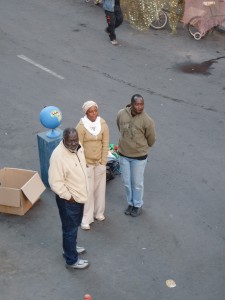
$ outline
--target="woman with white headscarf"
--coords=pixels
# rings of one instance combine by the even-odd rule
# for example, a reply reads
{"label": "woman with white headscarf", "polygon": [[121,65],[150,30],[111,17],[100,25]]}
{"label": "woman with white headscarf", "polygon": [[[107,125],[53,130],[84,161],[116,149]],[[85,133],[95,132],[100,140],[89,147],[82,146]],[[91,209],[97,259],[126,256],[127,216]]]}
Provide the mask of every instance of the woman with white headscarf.
{"label": "woman with white headscarf", "polygon": [[90,230],[90,224],[94,222],[94,219],[101,221],[105,220],[104,212],[105,210],[105,201],[106,179],[106,168],[107,158],[109,146],[109,129],[105,120],[98,115],[98,105],[93,101],[88,101],[84,103],[82,108],[85,115],[79,122],[76,127],[79,137],[79,142],[83,145],[84,151],[85,156],[87,164],[87,170],[89,182],[89,193],[88,200],[85,204],[84,209],[83,220],[82,218],[81,228],[85,230]]}

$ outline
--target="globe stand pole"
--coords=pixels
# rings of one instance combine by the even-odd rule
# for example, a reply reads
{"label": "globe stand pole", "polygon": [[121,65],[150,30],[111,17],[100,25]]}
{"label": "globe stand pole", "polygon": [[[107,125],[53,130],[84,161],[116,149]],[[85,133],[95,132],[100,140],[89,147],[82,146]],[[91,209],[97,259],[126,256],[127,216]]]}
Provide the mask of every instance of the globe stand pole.
{"label": "globe stand pole", "polygon": [[[49,162],[51,155],[53,151],[58,145],[62,139],[63,132],[60,128],[58,131],[57,129],[57,137],[53,138],[49,138],[46,133],[47,132],[38,133],[37,137],[39,154],[40,164],[41,176],[42,180],[46,186],[47,187],[49,187],[48,176]],[[54,133],[55,135],[55,130]]]}
{"label": "globe stand pole", "polygon": [[52,129],[52,130],[46,133],[46,136],[49,138],[56,138],[60,136],[62,134],[60,132],[54,129]]}

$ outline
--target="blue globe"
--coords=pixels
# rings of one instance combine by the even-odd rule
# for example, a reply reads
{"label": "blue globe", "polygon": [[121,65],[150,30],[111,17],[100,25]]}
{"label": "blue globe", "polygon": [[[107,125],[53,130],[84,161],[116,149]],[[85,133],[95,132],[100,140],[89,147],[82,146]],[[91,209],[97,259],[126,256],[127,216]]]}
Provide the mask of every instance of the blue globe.
{"label": "blue globe", "polygon": [[54,130],[61,124],[62,118],[62,114],[58,107],[52,106],[46,106],[40,113],[40,121],[43,126],[49,129],[51,129],[51,131],[46,133],[47,137],[52,138],[56,138],[60,136],[60,131]]}
{"label": "blue globe", "polygon": [[58,127],[61,123],[62,119],[62,114],[58,107],[52,106],[46,106],[40,113],[40,121],[43,126],[49,129],[54,129]]}

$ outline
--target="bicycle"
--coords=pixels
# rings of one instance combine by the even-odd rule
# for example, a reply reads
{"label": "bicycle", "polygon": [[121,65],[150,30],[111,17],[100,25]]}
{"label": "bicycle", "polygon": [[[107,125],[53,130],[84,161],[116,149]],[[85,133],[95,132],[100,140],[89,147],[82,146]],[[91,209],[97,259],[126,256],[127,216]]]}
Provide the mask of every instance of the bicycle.
{"label": "bicycle", "polygon": [[206,37],[209,32],[213,32],[219,25],[224,25],[225,23],[225,2],[221,0],[217,1],[213,0],[215,1],[203,1],[202,3],[203,5],[200,11],[201,15],[200,16],[196,16],[190,19],[189,23],[187,24],[187,28],[189,33],[195,40],[199,40],[203,38],[204,37]]}
{"label": "bicycle", "polygon": [[164,9],[159,9],[156,2],[155,11],[155,17],[153,21],[151,22],[150,27],[156,30],[160,30],[164,28],[167,24],[168,20],[167,11]]}
{"label": "bicycle", "polygon": [[[168,1],[167,1],[163,7],[164,8],[159,9],[157,5],[157,1],[155,4],[155,18],[152,22],[149,27],[153,28],[154,29],[163,29],[167,24],[169,20],[172,8],[171,7]],[[183,10],[182,5],[184,4],[184,0],[178,0],[174,13],[176,14],[177,21],[183,13]]]}

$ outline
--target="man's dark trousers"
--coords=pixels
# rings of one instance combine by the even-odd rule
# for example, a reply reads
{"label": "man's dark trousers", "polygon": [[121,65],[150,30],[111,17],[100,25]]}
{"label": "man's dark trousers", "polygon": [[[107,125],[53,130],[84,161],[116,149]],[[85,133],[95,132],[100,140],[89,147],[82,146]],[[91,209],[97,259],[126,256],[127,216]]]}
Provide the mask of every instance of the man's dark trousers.
{"label": "man's dark trousers", "polygon": [[56,201],[59,211],[59,213],[62,225],[63,242],[63,246],[64,256],[68,265],[71,265],[77,262],[78,258],[78,254],[76,250],[77,240],[77,233],[83,216],[84,204],[78,203],[74,201],[75,202],[70,202],[66,200],[61,198],[57,195],[56,196]]}
{"label": "man's dark trousers", "polygon": [[108,25],[107,30],[109,33],[110,40],[116,40],[115,28],[119,27],[122,24],[123,20],[123,14],[120,6],[119,5],[115,5],[114,10],[114,12],[106,11],[105,12],[107,23]]}

